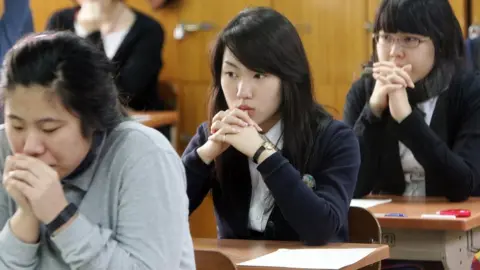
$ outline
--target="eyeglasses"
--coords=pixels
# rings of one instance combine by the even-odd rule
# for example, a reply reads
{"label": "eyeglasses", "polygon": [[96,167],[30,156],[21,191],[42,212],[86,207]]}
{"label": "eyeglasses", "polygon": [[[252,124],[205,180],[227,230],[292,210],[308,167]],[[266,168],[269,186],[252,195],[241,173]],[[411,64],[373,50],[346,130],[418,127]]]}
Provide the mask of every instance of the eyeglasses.
{"label": "eyeglasses", "polygon": [[398,45],[404,48],[414,48],[418,47],[421,43],[430,40],[430,38],[419,38],[419,37],[403,35],[398,37],[392,34],[382,33],[380,34],[376,34],[375,33],[374,38],[377,44],[380,45],[389,47],[393,45],[397,41]]}

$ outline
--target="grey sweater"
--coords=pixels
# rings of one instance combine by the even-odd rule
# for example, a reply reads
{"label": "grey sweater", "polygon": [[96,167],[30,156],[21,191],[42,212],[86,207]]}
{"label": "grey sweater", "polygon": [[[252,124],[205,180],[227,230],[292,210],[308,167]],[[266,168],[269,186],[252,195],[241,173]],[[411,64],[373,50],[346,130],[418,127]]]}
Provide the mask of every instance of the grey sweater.
{"label": "grey sweater", "polygon": [[[47,270],[64,269],[110,269],[114,270],[131,269],[171,270],[180,269],[190,270],[195,269],[192,240],[190,235],[188,219],[188,199],[186,193],[186,179],[183,164],[172,146],[159,132],[132,121],[128,121],[121,124],[107,135],[103,136],[101,144],[96,149],[96,156],[92,164],[84,171],[73,178],[64,181],[64,189],[67,199],[78,206],[80,215],[70,226],[53,237],[48,237],[43,224],[40,229],[40,239],[38,244],[26,244],[17,239],[10,229],[9,218],[15,213],[15,204],[0,184],[0,228],[4,227],[0,233],[0,269],[43,269]],[[0,167],[2,171],[6,156],[11,153],[4,130],[3,124],[0,128]]]}

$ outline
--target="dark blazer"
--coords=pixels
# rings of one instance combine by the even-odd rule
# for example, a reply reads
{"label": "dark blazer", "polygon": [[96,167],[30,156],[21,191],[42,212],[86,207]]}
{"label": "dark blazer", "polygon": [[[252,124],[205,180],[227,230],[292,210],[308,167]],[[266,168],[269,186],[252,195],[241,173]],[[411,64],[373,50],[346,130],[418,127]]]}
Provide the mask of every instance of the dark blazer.
{"label": "dark blazer", "polygon": [[398,140],[411,150],[417,160],[425,170],[426,196],[444,196],[453,201],[462,201],[473,195],[480,195],[479,185],[480,181],[480,76],[470,73],[454,77],[448,89],[441,94],[438,98],[431,121],[430,126],[424,121],[423,113],[415,106],[412,113],[399,124],[391,116],[388,111],[380,119],[373,115],[368,105],[368,101],[373,90],[373,81],[368,83],[371,77],[364,77],[354,83],[347,96],[344,114],[344,121],[353,128],[359,139],[362,157],[362,163],[354,197],[361,197],[370,193],[402,195],[405,189],[405,182],[399,154]]}
{"label": "dark blazer", "polygon": [[[164,104],[159,98],[157,91],[157,85],[159,73],[162,67],[162,52],[164,41],[164,32],[161,25],[158,22],[142,13],[132,9],[136,15],[136,19],[112,60],[116,67],[116,75],[115,80],[124,104],[135,110],[159,110],[164,109]],[[69,30],[75,32],[74,27],[74,20],[79,7],[75,7],[61,10],[53,14],[49,20],[46,28],[49,30]],[[92,42],[96,43],[100,40],[94,40],[93,35],[91,35]]]}
{"label": "dark blazer", "polygon": [[358,142],[352,130],[342,123],[334,120],[330,122],[322,132],[317,133],[313,154],[308,163],[308,174],[312,176],[315,182],[315,188],[311,188],[302,181],[303,177],[296,168],[291,165],[288,159],[288,153],[275,153],[259,165],[258,169],[275,200],[275,205],[266,227],[265,232],[259,235],[254,235],[248,227],[249,212],[252,186],[247,157],[231,147],[222,154],[239,161],[236,170],[227,172],[228,176],[224,181],[228,181],[228,185],[221,185],[214,174],[215,164],[206,165],[199,157],[196,150],[206,142],[208,137],[208,127],[206,123],[201,125],[187,147],[182,157],[186,170],[188,183],[187,188],[190,204],[190,212],[194,211],[201,203],[209,191],[212,192],[218,228],[218,238],[246,239],[287,240],[303,241],[307,244],[324,244],[328,242],[342,242],[348,240],[348,226],[347,222],[349,205],[353,194],[360,164],[360,156]]}

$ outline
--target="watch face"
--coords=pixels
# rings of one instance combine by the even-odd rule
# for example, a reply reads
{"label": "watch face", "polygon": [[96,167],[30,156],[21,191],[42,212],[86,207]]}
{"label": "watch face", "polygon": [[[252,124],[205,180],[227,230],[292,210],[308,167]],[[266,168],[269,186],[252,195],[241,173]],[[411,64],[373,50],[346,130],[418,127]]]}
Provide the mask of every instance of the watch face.
{"label": "watch face", "polygon": [[274,150],[275,149],[274,145],[267,141],[264,146],[267,150]]}
{"label": "watch face", "polygon": [[269,150],[273,150],[275,149],[275,145],[264,135],[261,136],[264,141],[264,144],[263,145],[265,149]]}

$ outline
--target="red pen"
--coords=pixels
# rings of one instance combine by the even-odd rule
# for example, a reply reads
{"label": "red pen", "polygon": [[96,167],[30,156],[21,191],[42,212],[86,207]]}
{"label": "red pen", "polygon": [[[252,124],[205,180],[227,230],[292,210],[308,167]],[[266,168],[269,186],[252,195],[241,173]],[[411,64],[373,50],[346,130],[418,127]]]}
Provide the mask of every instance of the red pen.
{"label": "red pen", "polygon": [[471,211],[466,209],[445,209],[447,210],[442,210],[437,212],[438,215],[449,215],[457,217],[470,217],[471,215]]}

